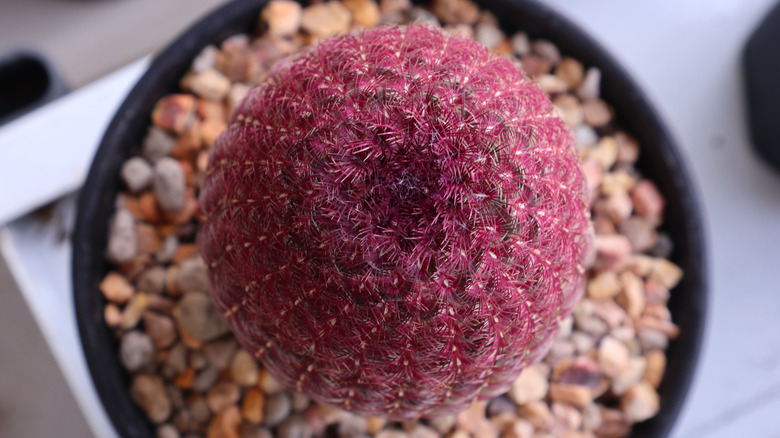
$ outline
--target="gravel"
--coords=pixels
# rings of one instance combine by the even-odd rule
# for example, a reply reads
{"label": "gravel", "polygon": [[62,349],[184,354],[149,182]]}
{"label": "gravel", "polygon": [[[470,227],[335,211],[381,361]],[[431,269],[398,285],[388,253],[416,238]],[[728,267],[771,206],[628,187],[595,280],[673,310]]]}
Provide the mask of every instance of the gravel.
{"label": "gravel", "polygon": [[[661,408],[657,391],[666,369],[666,347],[679,334],[666,305],[684,272],[667,259],[674,242],[657,228],[663,224],[665,201],[657,186],[634,168],[642,146],[616,123],[614,111],[600,96],[601,71],[566,55],[548,40],[535,40],[522,31],[506,36],[493,17],[468,0],[434,0],[428,10],[403,0],[351,0],[322,2],[306,7],[289,0],[272,0],[258,18],[259,36],[235,35],[218,46],[206,46],[193,61],[191,71],[182,79],[183,91],[160,99],[151,115],[153,123],[140,147],[140,155],[126,161],[119,174],[127,189],[117,198],[117,211],[110,220],[106,258],[115,265],[99,285],[106,302],[104,316],[119,340],[119,357],[131,376],[130,395],[156,426],[157,437],[304,438],[324,436],[398,438],[474,438],[628,437],[633,424],[651,418]],[[208,272],[196,246],[198,189],[206,171],[209,150],[248,89],[264,77],[277,60],[325,36],[379,23],[405,23],[411,21],[427,22],[472,37],[500,53],[511,56],[551,94],[556,111],[573,132],[591,196],[594,246],[587,268],[586,295],[564,322],[545,359],[525,369],[504,396],[476,403],[460,414],[400,423],[356,416],[332,407],[320,405],[281,385],[257,360],[239,346],[228,327],[228,321],[209,298]]]}

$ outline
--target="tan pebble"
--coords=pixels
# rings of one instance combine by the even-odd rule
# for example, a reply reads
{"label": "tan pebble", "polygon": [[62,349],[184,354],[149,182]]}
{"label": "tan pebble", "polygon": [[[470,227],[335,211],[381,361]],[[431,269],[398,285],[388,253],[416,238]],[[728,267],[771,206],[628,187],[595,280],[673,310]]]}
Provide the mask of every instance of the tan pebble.
{"label": "tan pebble", "polygon": [[213,340],[229,332],[229,328],[227,320],[219,311],[214,304],[208,294],[197,292],[191,292],[184,295],[173,310],[172,314],[181,333],[183,339],[190,337],[197,341],[206,342]]}
{"label": "tan pebble", "polygon": [[534,438],[534,426],[528,421],[524,419],[520,418],[516,418],[504,431],[501,438]]}
{"label": "tan pebble", "polygon": [[643,180],[638,182],[631,192],[632,199],[634,203],[634,208],[637,214],[646,218],[656,225],[662,223],[665,200],[653,182],[647,180]]}
{"label": "tan pebble", "polygon": [[571,128],[581,124],[584,120],[584,113],[581,104],[577,98],[569,94],[561,94],[553,99],[554,106],[564,123]]}
{"label": "tan pebble", "polygon": [[622,408],[629,422],[640,422],[648,419],[656,415],[659,409],[659,398],[658,394],[652,386],[646,382],[642,382],[628,390],[622,398],[621,403]]}
{"label": "tan pebble", "polygon": [[284,392],[269,396],[267,396],[264,408],[264,424],[269,427],[274,427],[280,425],[290,415],[292,408],[291,397],[285,392]]}
{"label": "tan pebble", "polygon": [[197,106],[197,113],[203,122],[210,121],[226,123],[228,121],[228,117],[226,105],[222,102],[218,102],[203,98],[199,98]]}
{"label": "tan pebble", "polygon": [[155,265],[147,269],[140,274],[136,280],[136,288],[140,291],[155,294],[162,294],[165,290],[165,270],[162,266]]}
{"label": "tan pebble", "polygon": [[133,296],[134,290],[131,284],[120,274],[114,271],[110,271],[100,284],[99,287],[104,296],[110,301],[117,304],[126,304]]}
{"label": "tan pebble", "polygon": [[154,224],[157,224],[163,221],[164,215],[157,202],[152,191],[142,193],[139,199],[139,207],[143,215],[143,219],[147,222]]}
{"label": "tan pebble", "polygon": [[[375,436],[375,438],[409,438],[409,435],[405,431],[397,429],[381,429]],[[449,438],[471,438],[471,436],[468,432],[462,431],[457,431]],[[462,434],[458,434],[458,432],[462,432]]]}
{"label": "tan pebble", "polygon": [[486,414],[486,410],[487,402],[476,400],[466,409],[456,414],[456,424],[458,428],[472,433],[472,434],[477,432],[483,423],[487,422],[485,414]]}
{"label": "tan pebble", "polygon": [[436,429],[439,433],[443,435],[447,433],[452,430],[456,423],[456,419],[454,414],[448,414],[429,419],[429,424]]}
{"label": "tan pebble", "polygon": [[569,403],[579,407],[584,406],[592,402],[593,398],[593,393],[589,387],[581,385],[558,383],[551,383],[549,388],[550,398],[555,401]]}
{"label": "tan pebble", "polygon": [[568,86],[565,81],[551,74],[547,74],[537,77],[537,82],[542,90],[549,94],[557,94],[562,93],[566,91]]}
{"label": "tan pebble", "polygon": [[[192,160],[201,149],[202,142],[201,137],[202,125],[201,121],[196,119],[185,130],[178,138],[170,154],[170,158],[173,158],[179,161],[180,165],[187,163]],[[168,159],[168,157],[162,157],[161,159]]]}
{"label": "tan pebble", "polygon": [[155,227],[149,224],[145,224],[138,224],[136,234],[138,249],[141,253],[152,254],[156,253],[161,247],[161,241]]}
{"label": "tan pebble", "polygon": [[600,91],[601,73],[599,69],[595,67],[588,68],[588,69],[583,78],[581,84],[577,90],[577,94],[581,99],[586,100],[596,99],[600,97]]}
{"label": "tan pebble", "polygon": [[574,353],[575,349],[574,345],[569,339],[558,339],[555,340],[544,358],[544,362],[550,365],[555,365],[562,360],[569,358]]}
{"label": "tan pebble", "polygon": [[666,304],[670,297],[670,290],[657,282],[652,280],[647,280],[644,284],[646,300],[647,304]]}
{"label": "tan pebble", "polygon": [[[200,132],[201,136],[200,140],[202,144],[208,148],[212,147],[221,133],[226,129],[227,125],[226,123],[219,120],[211,119],[203,121]],[[200,154],[205,151],[199,151]],[[208,156],[206,153],[206,160]],[[201,170],[205,170],[205,167]],[[199,159],[200,155],[198,155]]]}
{"label": "tan pebble", "polygon": [[493,50],[497,48],[506,38],[504,34],[497,25],[490,23],[485,23],[479,22],[474,29],[474,39],[478,42],[486,46],[488,49]]}
{"label": "tan pebble", "polygon": [[279,383],[277,379],[266,369],[263,369],[260,374],[258,386],[264,393],[270,395],[279,393],[285,390],[285,387]]}
{"label": "tan pebble", "polygon": [[645,288],[641,278],[630,271],[622,271],[619,277],[622,290],[616,299],[617,303],[621,305],[628,315],[635,320],[640,318],[645,307]]}
{"label": "tan pebble", "polygon": [[579,410],[569,403],[556,402],[551,403],[551,410],[557,421],[562,423],[563,428],[569,430],[575,430],[580,428],[582,424],[582,415]]}
{"label": "tan pebble", "polygon": [[172,408],[171,403],[167,395],[163,381],[159,376],[146,374],[141,374],[134,377],[130,390],[131,397],[153,423],[160,423],[166,420],[170,416]]}
{"label": "tan pebble", "polygon": [[368,28],[376,26],[379,22],[380,18],[380,10],[378,5],[375,0],[342,0],[341,2],[352,14],[353,21],[358,24]]}
{"label": "tan pebble", "polygon": [[639,330],[655,330],[661,332],[669,339],[676,339],[679,335],[679,328],[672,321],[657,318],[650,316],[642,316],[637,323]]}
{"label": "tan pebble", "polygon": [[246,96],[251,88],[243,83],[233,83],[227,99],[227,104],[229,117],[231,117],[240,103]]}
{"label": "tan pebble", "polygon": [[177,248],[176,252],[172,259],[172,263],[179,263],[183,260],[188,258],[198,253],[198,248],[196,244],[180,244]]}
{"label": "tan pebble", "polygon": [[650,256],[642,254],[633,254],[630,258],[626,267],[631,272],[635,274],[640,277],[647,277],[653,269],[654,258]]}
{"label": "tan pebble", "polygon": [[152,113],[152,120],[155,125],[166,130],[180,134],[191,124],[195,116],[196,102],[195,96],[188,94],[173,94],[160,99],[157,103]]}
{"label": "tan pebble", "polygon": [[244,419],[253,424],[260,424],[263,420],[263,414],[265,398],[262,392],[253,388],[247,391],[242,402],[242,412]]}
{"label": "tan pebble", "polygon": [[584,75],[584,69],[583,64],[571,57],[563,57],[556,68],[555,75],[566,83],[568,88],[575,89],[582,83]]}
{"label": "tan pebble", "polygon": [[618,154],[617,161],[620,163],[634,164],[638,160],[640,147],[637,140],[623,131],[619,131],[614,136],[618,144]]}
{"label": "tan pebble", "polygon": [[322,418],[326,425],[328,425],[336,423],[347,417],[350,414],[342,409],[328,405],[321,404],[317,406],[317,407]]}
{"label": "tan pebble", "polygon": [[367,425],[366,430],[369,435],[375,435],[387,424],[387,420],[383,418],[377,417],[367,417]]}
{"label": "tan pebble", "polygon": [[[602,138],[595,147],[590,150],[588,154],[588,157],[595,159],[600,165],[603,170],[609,170],[616,162],[618,149],[616,140],[612,137],[607,136]],[[583,108],[584,112],[586,109],[584,106]]]}
{"label": "tan pebble", "polygon": [[[516,405],[511,402],[507,400],[507,404],[511,407],[511,412],[501,412],[497,414],[489,416],[489,420],[495,425],[499,432],[503,432],[517,419],[516,414]],[[488,411],[490,411],[490,407],[488,407]]]}
{"label": "tan pebble", "polygon": [[609,236],[596,236],[594,240],[594,246],[596,250],[596,261],[594,267],[597,269],[609,269],[619,271],[625,266],[631,253],[631,247],[630,242],[625,236],[619,235],[613,235]]}
{"label": "tan pebble", "polygon": [[352,16],[349,10],[339,2],[333,1],[329,1],[324,3],[316,4],[303,8],[301,27],[307,32],[319,37],[327,37],[348,31]]}
{"label": "tan pebble", "polygon": [[654,318],[667,321],[671,321],[671,313],[667,306],[662,304],[653,303],[646,306],[642,315]]}
{"label": "tan pebble", "polygon": [[108,303],[104,308],[104,319],[107,325],[112,328],[120,327],[122,317],[122,313],[120,309],[116,305],[112,303]]}
{"label": "tan pebble", "polygon": [[604,172],[598,161],[594,159],[587,158],[583,160],[582,167],[583,174],[588,188],[589,198],[591,201],[596,199],[595,195],[602,181]]}
{"label": "tan pebble", "polygon": [[394,13],[408,11],[411,7],[411,2],[408,0],[380,0],[379,3],[380,10],[382,15],[389,15]]}
{"label": "tan pebble", "polygon": [[410,438],[439,438],[437,431],[429,427],[418,423],[409,431]]}
{"label": "tan pebble", "polygon": [[664,350],[667,348],[669,339],[665,333],[658,329],[643,327],[638,327],[637,332],[637,336],[643,351]]}
{"label": "tan pebble", "polygon": [[628,437],[631,433],[631,424],[621,410],[615,409],[601,408],[601,424],[594,431],[595,434],[600,437]]}
{"label": "tan pebble", "polygon": [[641,381],[646,369],[647,361],[644,357],[632,357],[629,361],[625,369],[613,377],[611,388],[613,393],[617,395],[622,395],[630,388],[637,384]]}
{"label": "tan pebble", "polygon": [[574,312],[575,322],[575,327],[580,330],[592,336],[599,337],[608,332],[608,327],[605,322],[593,314],[593,305],[591,300],[582,299]]}
{"label": "tan pebble", "polygon": [[231,382],[223,381],[218,383],[209,390],[206,396],[207,402],[212,412],[217,413],[236,404],[240,398],[241,394],[241,390],[239,386]]}
{"label": "tan pebble", "polygon": [[530,45],[530,41],[527,34],[524,32],[518,32],[513,34],[510,40],[511,47],[513,52],[517,55],[523,57],[529,54],[531,50]]}
{"label": "tan pebble", "polygon": [[457,24],[459,23],[472,24],[476,23],[480,15],[480,8],[476,3],[466,0],[434,0],[431,6],[431,10],[435,16],[445,24]]}
{"label": "tan pebble", "polygon": [[541,57],[549,61],[553,65],[558,64],[561,60],[561,56],[560,52],[555,44],[550,41],[549,40],[541,40],[536,40],[531,43],[531,48],[532,52]]}
{"label": "tan pebble", "polygon": [[239,428],[241,424],[241,412],[237,406],[230,406],[230,407],[219,413],[214,417],[209,425],[207,432],[207,438],[239,438]]}
{"label": "tan pebble", "polygon": [[235,382],[242,386],[254,386],[258,382],[260,374],[259,365],[253,356],[244,350],[239,350],[234,357],[231,366],[231,376],[234,382]]}
{"label": "tan pebble", "polygon": [[482,421],[478,426],[476,430],[472,435],[473,438],[499,438],[499,431],[495,424],[489,421]]}
{"label": "tan pebble", "polygon": [[658,241],[658,234],[652,224],[646,219],[640,216],[634,216],[627,219],[620,224],[620,232],[628,238],[631,243],[634,252],[640,253],[650,251]]}
{"label": "tan pebble", "polygon": [[635,185],[636,181],[635,177],[631,176],[624,170],[615,170],[617,171],[606,173],[604,176],[603,181],[600,187],[600,192],[605,195],[609,195],[617,191],[629,192]]}
{"label": "tan pebble", "polygon": [[177,338],[175,326],[172,320],[166,316],[147,311],[143,316],[144,327],[147,333],[151,338],[154,344],[157,349],[163,349],[172,345]]}
{"label": "tan pebble", "polygon": [[606,213],[612,221],[614,223],[620,225],[630,217],[633,209],[632,201],[628,193],[624,191],[616,191],[609,195],[606,200],[605,207]]}
{"label": "tan pebble", "polygon": [[173,265],[169,266],[166,270],[165,286],[166,294],[173,297],[179,297],[182,295],[182,291],[178,287],[176,284],[176,278],[178,274],[179,269],[178,265]]}
{"label": "tan pebble", "polygon": [[518,406],[518,410],[517,412],[519,416],[527,420],[538,430],[549,430],[553,425],[554,419],[547,403],[543,401],[537,401]]}
{"label": "tan pebble", "polygon": [[136,257],[129,261],[118,266],[118,270],[128,281],[133,282],[145,270],[152,265],[151,257],[147,254],[139,254]]}
{"label": "tan pebble", "polygon": [[191,78],[188,84],[191,90],[198,96],[215,101],[221,101],[226,97],[230,90],[231,84],[230,80],[217,70],[212,68],[195,75]]}
{"label": "tan pebble", "polygon": [[208,391],[219,379],[220,370],[212,367],[207,367],[197,374],[198,375],[194,378],[190,387],[191,390],[196,392],[201,393]]}
{"label": "tan pebble", "polygon": [[197,74],[207,70],[215,66],[217,59],[219,51],[214,45],[209,45],[204,47],[198,55],[193,60],[191,67],[192,71]]}
{"label": "tan pebble", "polygon": [[576,352],[580,354],[584,354],[593,349],[595,345],[595,341],[594,337],[582,331],[577,330],[573,332],[570,338],[575,347]]}
{"label": "tan pebble", "polygon": [[535,401],[541,400],[546,396],[548,389],[548,380],[546,374],[541,370],[540,366],[534,365],[524,369],[519,376],[511,386],[508,392],[509,398],[517,404],[520,405]]}
{"label": "tan pebble", "polygon": [[587,387],[594,391],[601,387],[602,376],[602,372],[597,363],[588,356],[581,356],[574,358],[570,358],[562,363],[553,370],[552,380],[558,383],[569,384]]}
{"label": "tan pebble", "polygon": [[207,343],[203,348],[203,353],[208,363],[212,366],[218,369],[226,369],[233,361],[233,357],[238,349],[238,344],[234,338],[230,337],[231,338],[222,339]]}
{"label": "tan pebble", "polygon": [[536,55],[532,55],[523,56],[520,62],[522,70],[532,78],[537,78],[550,73],[552,69],[552,64],[549,60]]}
{"label": "tan pebble", "polygon": [[586,431],[592,431],[596,429],[600,426],[602,422],[601,415],[601,411],[598,406],[594,403],[585,406],[582,410],[582,428]]}
{"label": "tan pebble", "polygon": [[600,343],[597,354],[598,360],[605,375],[610,376],[614,376],[620,373],[627,367],[629,356],[629,352],[626,345],[611,336],[605,336]]}
{"label": "tan pebble", "polygon": [[148,299],[147,294],[138,292],[131,300],[123,310],[120,325],[121,328],[126,330],[135,327],[140,320],[144,312],[148,306]]}
{"label": "tan pebble", "polygon": [[594,301],[594,314],[605,321],[609,327],[613,329],[620,326],[626,318],[626,312],[613,300],[605,299],[607,300],[602,300]]}
{"label": "tan pebble", "polygon": [[474,38],[474,30],[472,26],[465,24],[457,24],[453,25],[449,25],[445,26],[444,31],[452,35],[460,35],[465,36],[469,38]]}
{"label": "tan pebble", "polygon": [[178,264],[179,268],[174,279],[176,288],[184,293],[189,292],[208,292],[210,288],[208,274],[208,270],[204,260],[200,255],[195,255],[183,260]]}
{"label": "tan pebble", "polygon": [[665,259],[657,258],[654,261],[651,271],[649,275],[649,279],[658,283],[668,289],[671,289],[675,287],[681,279],[683,275],[683,271],[675,264]]}
{"label": "tan pebble", "polygon": [[585,122],[589,125],[595,127],[601,127],[609,123],[612,117],[612,111],[602,99],[588,99],[583,102],[583,107],[585,115]]}
{"label": "tan pebble", "polygon": [[302,9],[301,4],[295,1],[285,0],[272,0],[263,9],[260,16],[267,29],[268,35],[280,37],[291,36],[297,33],[300,28],[302,16]]}
{"label": "tan pebble", "polygon": [[644,374],[642,378],[655,388],[659,387],[665,371],[666,363],[666,357],[664,352],[660,350],[654,350],[645,354],[646,366]]}
{"label": "tan pebble", "polygon": [[613,271],[603,271],[589,281],[587,287],[587,294],[589,298],[595,300],[611,298],[616,296],[621,291],[621,286],[618,275]]}

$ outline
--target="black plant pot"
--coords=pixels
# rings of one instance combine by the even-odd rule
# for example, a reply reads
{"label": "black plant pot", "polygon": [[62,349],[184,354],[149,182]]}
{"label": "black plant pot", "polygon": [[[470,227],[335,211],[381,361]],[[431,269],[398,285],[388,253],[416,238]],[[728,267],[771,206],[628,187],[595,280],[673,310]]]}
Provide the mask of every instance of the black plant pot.
{"label": "black plant pot", "polygon": [[[150,124],[150,114],[157,100],[177,90],[180,79],[188,69],[192,60],[205,45],[216,44],[238,32],[252,32],[259,12],[267,0],[240,0],[220,8],[192,27],[158,56],[121,106],[107,130],[93,162],[88,178],[80,196],[74,241],[73,268],[74,296],[78,323],[86,357],[95,385],[109,416],[120,435],[125,438],[154,437],[153,427],[128,395],[129,377],[118,360],[118,344],[103,319],[104,299],[97,286],[110,268],[104,256],[107,243],[108,219],[114,210],[114,200],[120,189],[119,169],[122,163],[137,151]],[[654,181],[666,198],[666,224],[664,228],[676,244],[672,259],[686,272],[682,282],[674,290],[669,304],[674,320],[679,324],[681,335],[669,346],[667,371],[660,388],[661,410],[656,417],[635,427],[634,437],[664,437],[668,435],[684,402],[695,368],[702,336],[706,303],[705,251],[698,203],[686,168],[668,131],[643,94],[622,68],[596,43],[575,25],[544,5],[531,1],[509,0],[481,0],[481,6],[492,11],[508,33],[521,28],[533,37],[550,39],[565,53],[602,71],[602,97],[615,108],[619,124],[638,139],[643,148],[638,166],[642,173]]]}

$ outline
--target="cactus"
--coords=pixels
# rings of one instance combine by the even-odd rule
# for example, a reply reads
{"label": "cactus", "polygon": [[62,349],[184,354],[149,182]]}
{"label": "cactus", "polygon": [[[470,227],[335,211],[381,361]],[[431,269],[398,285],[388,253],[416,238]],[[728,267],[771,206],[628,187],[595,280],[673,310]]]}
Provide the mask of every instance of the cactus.
{"label": "cactus", "polygon": [[545,94],[508,59],[491,53],[472,40],[423,25],[381,27],[326,39],[280,64],[241,103],[211,153],[208,174],[199,198],[203,212],[198,245],[211,270],[212,296],[242,345],[259,359],[277,379],[319,401],[360,413],[400,419],[449,413],[465,407],[476,397],[486,398],[504,392],[525,366],[541,358],[555,337],[559,319],[569,314],[581,293],[583,278],[582,260],[587,246],[587,213],[583,181],[573,141]]}

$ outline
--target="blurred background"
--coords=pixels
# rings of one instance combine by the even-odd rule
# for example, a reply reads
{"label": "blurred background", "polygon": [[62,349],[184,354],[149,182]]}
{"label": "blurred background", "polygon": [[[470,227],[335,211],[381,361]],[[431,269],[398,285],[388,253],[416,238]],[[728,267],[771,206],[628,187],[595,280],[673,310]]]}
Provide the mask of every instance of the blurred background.
{"label": "blurred background", "polygon": [[[750,149],[740,61],[741,51],[750,33],[773,5],[775,0],[666,0],[634,2],[619,0],[546,0],[600,41],[619,59],[657,107],[681,145],[699,187],[707,223],[711,285],[707,335],[694,386],[673,437],[778,437],[780,422],[780,338],[780,268],[776,250],[780,243],[780,177]],[[161,49],[176,35],[223,0],[0,0],[0,59],[26,48],[40,54],[62,79],[62,89],[77,90],[142,57]],[[92,435],[74,395],[33,317],[31,297],[21,294],[4,261],[0,258],[0,438],[53,437],[88,437]],[[4,149],[25,146],[0,142],[0,155]]]}

